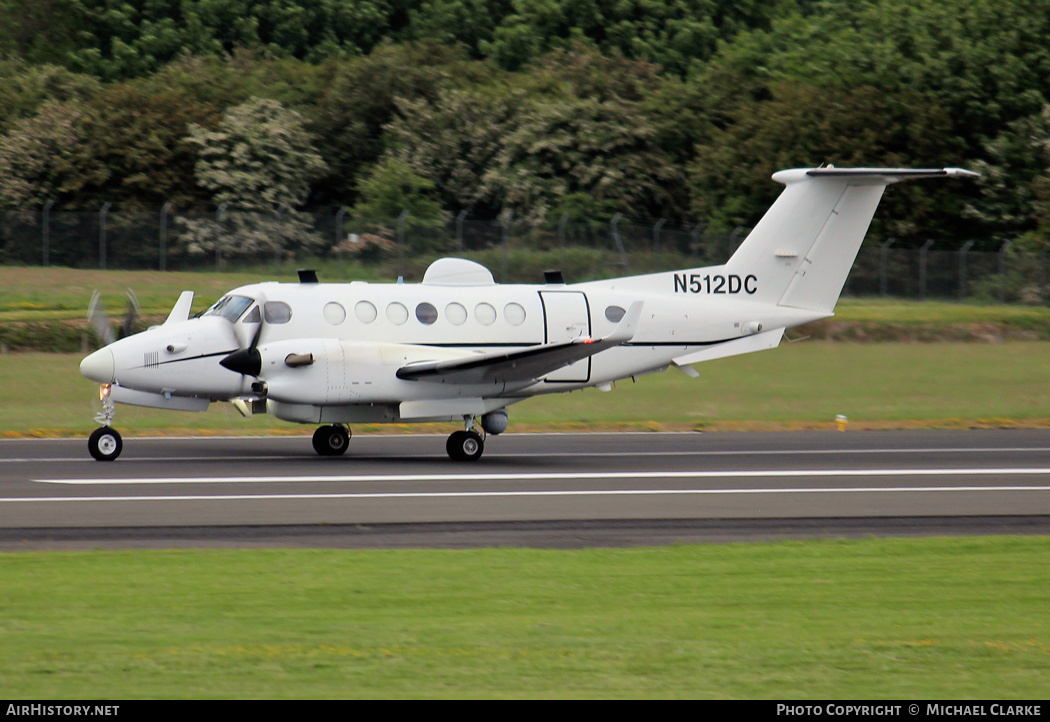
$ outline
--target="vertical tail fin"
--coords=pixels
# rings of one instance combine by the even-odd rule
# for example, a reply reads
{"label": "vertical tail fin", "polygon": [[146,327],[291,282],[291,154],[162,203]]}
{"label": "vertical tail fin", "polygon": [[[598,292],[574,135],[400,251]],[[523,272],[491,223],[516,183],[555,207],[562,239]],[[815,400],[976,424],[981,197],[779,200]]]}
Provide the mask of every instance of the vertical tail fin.
{"label": "vertical tail fin", "polygon": [[911,178],[944,177],[970,177],[978,174],[960,169],[895,169],[865,168],[843,169],[829,167],[816,169],[795,169],[774,173],[773,179],[787,186],[726,265],[727,272],[755,276],[760,279],[754,299],[783,306],[832,313],[886,185]]}

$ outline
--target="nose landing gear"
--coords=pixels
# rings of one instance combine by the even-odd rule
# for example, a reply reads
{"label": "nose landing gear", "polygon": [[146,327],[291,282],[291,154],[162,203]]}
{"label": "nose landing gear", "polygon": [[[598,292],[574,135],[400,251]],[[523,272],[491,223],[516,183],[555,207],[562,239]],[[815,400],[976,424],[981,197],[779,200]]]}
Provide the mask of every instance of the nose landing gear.
{"label": "nose landing gear", "polygon": [[98,461],[111,461],[116,459],[122,451],[122,439],[119,433],[109,426],[104,426],[95,430],[89,437],[88,447],[92,457]]}
{"label": "nose landing gear", "polygon": [[102,411],[95,416],[95,421],[104,425],[96,430],[89,437],[88,446],[91,456],[98,461],[113,461],[119,456],[122,450],[122,439],[119,433],[110,426],[115,413],[115,405],[110,395],[111,388],[110,384],[101,384],[99,392],[99,397],[103,405]]}

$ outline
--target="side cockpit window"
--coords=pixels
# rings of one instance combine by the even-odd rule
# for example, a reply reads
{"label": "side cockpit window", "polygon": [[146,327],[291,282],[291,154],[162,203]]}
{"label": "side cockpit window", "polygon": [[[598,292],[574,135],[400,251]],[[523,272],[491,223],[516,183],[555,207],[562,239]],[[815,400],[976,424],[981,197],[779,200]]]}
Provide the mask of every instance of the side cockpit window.
{"label": "side cockpit window", "polygon": [[253,299],[249,297],[236,295],[226,295],[218,301],[203,314],[205,316],[220,316],[225,318],[231,322],[235,322],[253,303]]}
{"label": "side cockpit window", "polygon": [[255,324],[260,323],[262,319],[260,308],[257,304],[251,310],[242,320],[242,323],[247,324]]}

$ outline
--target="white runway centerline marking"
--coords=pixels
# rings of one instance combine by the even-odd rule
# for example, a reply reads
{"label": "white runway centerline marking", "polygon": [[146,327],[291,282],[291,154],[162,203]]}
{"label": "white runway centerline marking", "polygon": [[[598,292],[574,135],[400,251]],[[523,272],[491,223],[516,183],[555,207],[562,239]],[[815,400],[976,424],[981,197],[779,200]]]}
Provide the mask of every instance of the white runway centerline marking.
{"label": "white runway centerline marking", "polygon": [[[188,485],[261,483],[348,482],[492,482],[509,481],[673,479],[769,479],[810,477],[933,477],[956,476],[1006,477],[1050,475],[1050,468],[1011,468],[977,469],[961,469],[783,470],[642,472],[572,472],[481,474],[434,474],[210,477],[99,479],[38,479],[40,483],[77,486]],[[150,496],[100,496],[21,498],[0,498],[0,503],[165,501],[375,499],[444,499],[483,498],[653,496],[837,494],[880,493],[1050,492],[1050,485],[971,486],[902,486],[750,488],[563,489],[403,491],[377,491],[251,494],[169,494]]]}
{"label": "white runway centerline marking", "polygon": [[964,487],[841,487],[710,489],[636,489],[564,490],[391,492],[308,493],[300,494],[186,495],[16,498],[0,498],[0,503],[155,501],[276,500],[345,499],[435,499],[460,498],[566,497],[699,495],[816,494],[855,493],[906,493],[925,492],[930,493],[1035,491],[1050,492],[1050,486],[968,486]]}
{"label": "white runway centerline marking", "polygon": [[38,483],[77,485],[126,485],[181,484],[370,482],[385,481],[414,482],[455,482],[502,481],[652,479],[798,478],[916,476],[1021,476],[1050,475],[1050,468],[934,468],[930,469],[849,469],[827,470],[771,470],[587,472],[492,473],[462,474],[309,475],[289,476],[165,477],[34,479]]}

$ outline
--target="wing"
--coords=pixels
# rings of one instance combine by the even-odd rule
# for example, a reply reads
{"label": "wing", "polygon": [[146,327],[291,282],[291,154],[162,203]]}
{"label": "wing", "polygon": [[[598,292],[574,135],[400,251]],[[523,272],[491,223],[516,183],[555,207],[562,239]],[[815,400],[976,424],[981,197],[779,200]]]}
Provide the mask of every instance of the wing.
{"label": "wing", "polygon": [[444,383],[486,383],[517,382],[538,379],[569,364],[630,341],[634,336],[644,303],[638,301],[633,304],[612,333],[602,339],[586,338],[562,343],[538,345],[519,350],[476,355],[451,360],[414,362],[401,367],[396,374],[400,379],[434,381]]}

